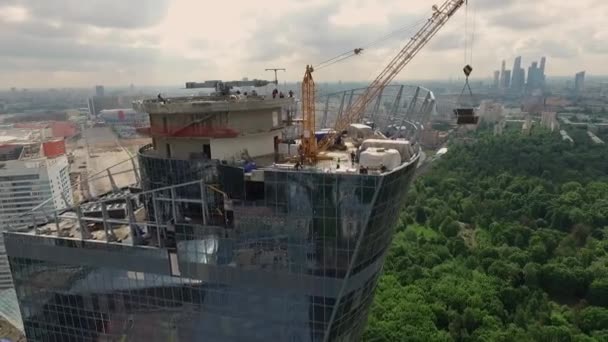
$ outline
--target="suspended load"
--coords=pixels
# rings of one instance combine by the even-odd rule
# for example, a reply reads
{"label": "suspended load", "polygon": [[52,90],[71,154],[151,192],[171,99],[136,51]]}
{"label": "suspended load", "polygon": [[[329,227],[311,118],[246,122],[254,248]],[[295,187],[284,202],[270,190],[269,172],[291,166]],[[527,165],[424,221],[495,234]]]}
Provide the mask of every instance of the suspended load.
{"label": "suspended load", "polygon": [[[458,102],[459,107],[453,110],[457,118],[457,125],[475,125],[479,122],[479,117],[477,116],[473,107],[473,99],[474,97],[468,79],[473,69],[470,65],[466,65],[463,69],[464,73],[466,77],[465,84],[459,97]],[[470,98],[469,99],[470,106],[466,106],[462,98],[466,96],[465,92],[468,88]]]}
{"label": "suspended load", "polygon": [[454,112],[457,117],[457,123],[458,125],[477,124],[479,120],[479,117],[475,115],[475,112],[473,108],[456,108],[458,109],[454,109]]}

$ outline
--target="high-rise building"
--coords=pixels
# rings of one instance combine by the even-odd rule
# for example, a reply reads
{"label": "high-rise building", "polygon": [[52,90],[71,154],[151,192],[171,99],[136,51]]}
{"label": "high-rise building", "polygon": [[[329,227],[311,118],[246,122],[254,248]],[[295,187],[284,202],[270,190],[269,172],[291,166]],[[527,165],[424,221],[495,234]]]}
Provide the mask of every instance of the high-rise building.
{"label": "high-rise building", "polygon": [[520,56],[516,57],[514,61],[514,65],[513,70],[517,70],[521,68],[521,64],[522,58],[523,57]]}
{"label": "high-rise building", "polygon": [[521,66],[521,60],[522,60],[521,56],[519,56],[515,58],[512,74],[511,89],[515,92],[521,92],[523,89],[525,85],[525,72],[523,68]]}
{"label": "high-rise building", "polygon": [[546,57],[542,56],[540,62],[540,71],[543,76],[545,75],[546,59]]}
{"label": "high-rise building", "polygon": [[546,76],[545,72],[546,68],[546,57],[543,56],[541,59],[540,64],[540,79],[539,79],[541,86],[541,88],[545,89],[546,80]]}
{"label": "high-rise building", "polygon": [[574,90],[576,95],[581,95],[583,92],[585,88],[585,71],[578,72],[575,76]]}
{"label": "high-rise building", "polygon": [[99,97],[101,97],[105,96],[105,90],[103,85],[97,85],[95,88],[95,95]]}
{"label": "high-rise building", "polygon": [[493,88],[498,89],[500,86],[500,72],[501,71],[498,70],[494,71],[493,82]]}
{"label": "high-rise building", "polygon": [[538,62],[533,62],[529,68],[528,70],[528,74],[527,87],[528,92],[534,91],[542,86],[541,79],[542,79],[541,74],[541,72],[538,66]]}
{"label": "high-rise building", "polygon": [[518,71],[517,82],[517,90],[520,92],[522,92],[525,88],[526,72],[524,68],[520,68]]}
{"label": "high-rise building", "polygon": [[503,60],[501,66],[500,83],[500,87],[503,88],[506,83],[506,74],[505,76],[506,68],[506,62],[507,61]]}
{"label": "high-rise building", "polygon": [[[72,198],[68,164],[63,140],[33,143],[34,138],[30,133],[25,140],[19,142],[17,137],[4,135],[7,137],[11,137],[14,141],[0,147],[0,211],[0,234],[7,229],[16,230],[26,229],[34,226],[34,218],[30,215],[23,215],[47,199],[51,199],[40,208],[41,212],[64,208],[68,205],[72,205]],[[10,272],[2,235],[0,235],[0,290],[12,287]]]}
{"label": "high-rise building", "polygon": [[503,74],[504,74],[502,88],[507,89],[509,89],[511,84],[511,70],[505,70]]}
{"label": "high-rise building", "polygon": [[[27,341],[269,341],[356,341],[361,336],[398,216],[417,166],[420,151],[405,141],[371,139],[363,142],[358,164],[346,163],[352,150],[331,152],[335,159],[301,164],[287,161],[298,153],[298,145],[281,138],[292,128],[295,105],[294,98],[267,98],[224,93],[201,97],[150,99],[134,105],[150,115],[152,144],[141,148],[138,154],[140,182],[59,213],[60,219],[73,221],[75,229],[65,232],[55,223],[26,232],[10,232],[5,237]],[[368,134],[364,127],[352,127],[357,137]],[[312,134],[326,135],[325,131]]]}

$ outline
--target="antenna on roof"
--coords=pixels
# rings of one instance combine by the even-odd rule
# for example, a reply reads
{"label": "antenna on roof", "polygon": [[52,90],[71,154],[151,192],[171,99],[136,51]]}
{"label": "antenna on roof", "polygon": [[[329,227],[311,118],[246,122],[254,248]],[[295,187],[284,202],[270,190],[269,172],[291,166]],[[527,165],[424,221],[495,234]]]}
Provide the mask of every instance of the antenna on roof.
{"label": "antenna on roof", "polygon": [[274,82],[276,86],[278,86],[278,82],[277,71],[284,71],[285,73],[286,69],[284,68],[268,68],[264,70],[267,71],[274,71],[275,76],[275,80]]}

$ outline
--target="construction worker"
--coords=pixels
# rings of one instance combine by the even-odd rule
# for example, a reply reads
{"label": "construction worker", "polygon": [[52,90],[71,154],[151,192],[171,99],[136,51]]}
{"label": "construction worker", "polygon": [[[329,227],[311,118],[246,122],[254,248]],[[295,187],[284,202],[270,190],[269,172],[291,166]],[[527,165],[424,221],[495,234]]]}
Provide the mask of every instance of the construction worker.
{"label": "construction worker", "polygon": [[356,159],[356,153],[353,151],[352,150],[350,154],[351,160],[351,164],[354,168],[355,165]]}

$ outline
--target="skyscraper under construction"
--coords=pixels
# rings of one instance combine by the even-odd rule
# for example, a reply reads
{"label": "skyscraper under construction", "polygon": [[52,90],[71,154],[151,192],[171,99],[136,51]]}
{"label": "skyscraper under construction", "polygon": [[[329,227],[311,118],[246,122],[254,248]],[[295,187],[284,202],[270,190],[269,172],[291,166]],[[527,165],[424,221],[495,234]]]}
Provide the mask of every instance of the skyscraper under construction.
{"label": "skyscraper under construction", "polygon": [[[405,140],[388,140],[365,125],[355,124],[340,136],[342,147],[325,152],[314,165],[299,164],[295,104],[294,98],[222,93],[209,96],[149,99],[134,105],[150,115],[152,144],[139,149],[136,187],[119,188],[97,198],[57,212],[33,214],[33,220],[41,223],[29,231],[5,233],[5,242],[28,341],[354,341],[361,335],[399,212],[419,159],[418,149]],[[328,131],[318,131],[320,140]]]}

